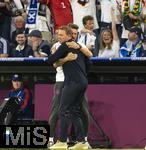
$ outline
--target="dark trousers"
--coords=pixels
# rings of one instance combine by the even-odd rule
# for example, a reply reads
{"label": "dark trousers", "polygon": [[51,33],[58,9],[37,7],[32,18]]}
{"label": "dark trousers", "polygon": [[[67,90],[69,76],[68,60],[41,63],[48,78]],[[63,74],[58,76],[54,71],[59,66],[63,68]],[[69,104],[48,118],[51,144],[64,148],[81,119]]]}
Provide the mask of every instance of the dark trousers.
{"label": "dark trousers", "polygon": [[62,142],[66,142],[67,140],[67,133],[69,126],[71,123],[73,124],[75,128],[75,132],[77,136],[77,141],[84,141],[85,137],[84,133],[83,124],[81,118],[81,110],[83,99],[83,98],[87,85],[86,83],[80,83],[72,82],[72,81],[70,82],[64,86],[63,91],[62,89],[62,94],[60,104],[60,141]]}
{"label": "dark trousers", "polygon": [[[81,110],[81,119],[83,124],[84,134],[86,138],[88,135],[88,129],[90,120],[90,116],[88,106],[87,98],[84,94]],[[76,135],[74,126],[72,124],[71,128],[71,132],[70,135],[71,141],[76,141],[77,139],[76,140],[77,135]]]}
{"label": "dark trousers", "polygon": [[[55,131],[58,119],[59,119],[58,114],[59,116],[59,110],[61,95],[63,87],[63,82],[56,82],[54,86],[54,96],[52,100],[52,106],[49,120],[50,128],[50,137],[54,137],[55,135]],[[84,135],[87,136],[88,134],[89,120],[90,122],[89,115],[87,98],[84,94],[83,100],[81,101],[83,101],[81,109],[81,118],[83,123]]]}
{"label": "dark trousers", "polygon": [[57,124],[59,111],[60,101],[62,91],[63,87],[63,82],[56,82],[54,88],[54,96],[52,100],[52,105],[51,114],[49,119],[50,129],[50,137],[54,137],[55,135],[55,129]]}
{"label": "dark trousers", "polygon": [[84,95],[81,109],[81,117],[83,124],[84,134],[86,138],[88,135],[88,131],[90,119],[89,111],[88,106],[88,101],[86,96]]}

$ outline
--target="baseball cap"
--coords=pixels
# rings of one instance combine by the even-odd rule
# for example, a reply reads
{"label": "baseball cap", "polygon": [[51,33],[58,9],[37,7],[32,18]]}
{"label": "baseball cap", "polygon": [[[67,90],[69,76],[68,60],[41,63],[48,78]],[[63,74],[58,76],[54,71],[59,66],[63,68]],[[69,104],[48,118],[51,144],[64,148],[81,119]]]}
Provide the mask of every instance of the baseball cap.
{"label": "baseball cap", "polygon": [[12,81],[22,81],[22,76],[17,74],[14,74],[12,77]]}
{"label": "baseball cap", "polygon": [[29,34],[29,36],[34,36],[35,37],[42,38],[42,33],[38,30],[32,30]]}
{"label": "baseball cap", "polygon": [[142,32],[141,28],[135,26],[133,27],[128,31],[133,32],[134,32],[139,36],[137,37],[141,37]]}
{"label": "baseball cap", "polygon": [[23,29],[19,29],[17,30],[16,31],[16,36],[20,34],[25,34],[25,30]]}

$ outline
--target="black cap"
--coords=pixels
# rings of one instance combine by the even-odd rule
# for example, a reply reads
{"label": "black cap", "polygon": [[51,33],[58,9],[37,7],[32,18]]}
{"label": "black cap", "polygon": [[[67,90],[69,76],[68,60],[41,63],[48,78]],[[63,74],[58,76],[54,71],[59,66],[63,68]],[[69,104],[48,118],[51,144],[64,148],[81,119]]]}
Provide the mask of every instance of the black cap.
{"label": "black cap", "polygon": [[23,29],[17,29],[16,32],[16,36],[20,34],[25,34],[25,30]]}
{"label": "black cap", "polygon": [[137,37],[141,37],[142,32],[141,28],[135,26],[133,27],[128,31],[133,32],[134,32],[139,36]]}
{"label": "black cap", "polygon": [[30,36],[39,37],[37,38],[42,38],[42,35],[40,31],[38,30],[32,30],[29,35]]}
{"label": "black cap", "polygon": [[17,74],[14,74],[12,77],[12,81],[22,81],[22,76]]}

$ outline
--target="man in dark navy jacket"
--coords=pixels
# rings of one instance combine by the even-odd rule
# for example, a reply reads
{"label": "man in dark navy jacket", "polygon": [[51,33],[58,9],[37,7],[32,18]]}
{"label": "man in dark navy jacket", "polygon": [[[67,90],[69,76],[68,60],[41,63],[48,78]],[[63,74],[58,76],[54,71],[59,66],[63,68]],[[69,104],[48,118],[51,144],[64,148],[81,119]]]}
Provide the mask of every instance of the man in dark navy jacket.
{"label": "man in dark navy jacket", "polygon": [[87,87],[88,81],[87,82],[86,65],[86,58],[83,53],[82,54],[80,50],[81,46],[79,45],[78,44],[79,48],[77,49],[69,48],[65,42],[72,41],[72,33],[70,28],[66,26],[63,26],[59,28],[58,33],[58,38],[62,45],[60,46],[56,52],[48,57],[48,64],[52,64],[61,58],[63,58],[70,52],[74,53],[77,55],[77,59],[73,61],[66,62],[62,67],[65,75],[64,86],[62,93],[60,105],[60,137],[59,142],[58,142],[51,147],[49,148],[51,149],[62,148],[66,148],[68,147],[67,142],[67,131],[70,124],[71,123],[73,123],[75,127],[76,131],[77,139],[78,143],[76,144],[76,148],[87,148],[87,146],[84,142],[84,135],[82,122],[81,117],[81,109],[83,97]]}
{"label": "man in dark navy jacket", "polygon": [[8,94],[8,98],[16,97],[19,98],[19,102],[18,104],[20,107],[20,109],[18,113],[17,114],[16,120],[17,118],[21,119],[28,118],[26,119],[31,118],[32,118],[32,95],[29,89],[24,86],[23,83],[21,75],[16,74],[12,76],[12,86],[13,86],[12,90],[10,90]]}

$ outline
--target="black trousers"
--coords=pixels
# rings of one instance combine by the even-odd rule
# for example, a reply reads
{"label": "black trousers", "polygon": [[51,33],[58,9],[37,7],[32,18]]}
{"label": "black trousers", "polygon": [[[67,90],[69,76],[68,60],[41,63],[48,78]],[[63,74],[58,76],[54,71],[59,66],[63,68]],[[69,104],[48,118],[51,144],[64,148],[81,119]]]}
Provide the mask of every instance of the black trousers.
{"label": "black trousers", "polygon": [[62,94],[60,104],[60,141],[62,142],[66,142],[67,140],[67,133],[69,126],[71,123],[73,124],[75,128],[75,132],[77,136],[77,141],[84,141],[85,136],[84,133],[83,125],[81,117],[81,110],[83,99],[83,97],[87,87],[87,84],[85,83],[80,83],[72,82],[72,81],[70,82],[64,86],[63,91],[62,89]]}
{"label": "black trousers", "polygon": [[[54,86],[54,95],[52,101],[52,106],[50,115],[49,119],[50,129],[50,137],[54,137],[55,135],[55,131],[58,119],[59,119],[59,110],[61,95],[63,87],[63,82],[56,82]],[[86,96],[84,94],[83,100],[81,101],[83,101],[81,109],[81,117],[83,124],[84,128],[84,132],[85,136],[88,136],[88,129],[90,120],[89,113],[88,104],[88,100]],[[74,128],[73,130],[73,134],[75,134],[74,131]],[[76,135],[75,135],[75,139],[76,139]]]}
{"label": "black trousers", "polygon": [[55,135],[55,131],[58,119],[59,119],[59,109],[61,96],[63,87],[63,83],[65,82],[56,82],[54,86],[54,95],[52,101],[52,106],[50,115],[49,119],[50,129],[50,137],[54,137]]}

